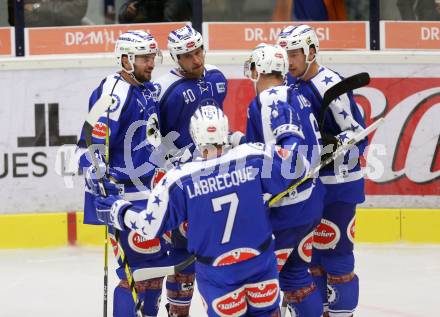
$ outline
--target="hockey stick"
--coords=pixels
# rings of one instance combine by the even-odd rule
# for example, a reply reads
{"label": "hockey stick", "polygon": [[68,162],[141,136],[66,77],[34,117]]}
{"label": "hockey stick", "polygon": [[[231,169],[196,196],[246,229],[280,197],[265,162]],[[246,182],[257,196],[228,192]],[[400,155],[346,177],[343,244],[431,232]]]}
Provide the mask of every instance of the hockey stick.
{"label": "hockey stick", "polygon": [[269,201],[269,207],[271,207],[281,199],[287,195],[293,190],[309,179],[314,177],[323,167],[329,164],[333,161],[338,157],[343,154],[353,146],[360,141],[366,137],[375,130],[378,126],[382,124],[385,118],[380,118],[373,123],[369,126],[357,134],[345,144],[338,147],[332,154],[332,155],[322,162],[317,166],[310,171],[299,181],[295,183],[290,186],[284,191],[271,198]]}
{"label": "hockey stick", "polygon": [[[93,106],[86,118],[83,128],[86,144],[90,152],[92,163],[95,167],[98,172],[99,170],[99,163],[92,148],[92,133],[95,125],[103,113],[108,111],[108,109],[117,101],[109,95],[102,95]],[[143,317],[142,311],[143,303],[139,298],[128,261],[122,248],[119,241],[119,235],[117,231],[115,233],[115,241],[118,245],[119,255],[124,266],[124,270],[129,284],[133,300],[135,304],[135,309],[137,317]],[[108,266],[107,255],[108,243],[106,239],[105,250],[104,281],[104,317],[106,317],[107,311]],[[102,179],[99,179],[98,182],[100,191],[103,196],[107,195]],[[105,236],[107,239],[107,232]],[[107,231],[107,225],[106,227],[106,233]]]}
{"label": "hockey stick", "polygon": [[324,94],[321,106],[321,111],[319,115],[319,126],[322,130],[323,124],[324,126],[325,115],[331,102],[336,99],[340,96],[353,90],[368,85],[370,81],[370,77],[368,73],[364,72],[363,73],[359,73],[346,78],[345,78],[327,90]]}
{"label": "hockey stick", "polygon": [[182,270],[191,264],[195,261],[195,256],[191,256],[183,261],[173,266],[159,267],[155,267],[145,268],[139,269],[133,272],[133,277],[136,282],[151,279],[165,276],[170,275],[174,275]]}

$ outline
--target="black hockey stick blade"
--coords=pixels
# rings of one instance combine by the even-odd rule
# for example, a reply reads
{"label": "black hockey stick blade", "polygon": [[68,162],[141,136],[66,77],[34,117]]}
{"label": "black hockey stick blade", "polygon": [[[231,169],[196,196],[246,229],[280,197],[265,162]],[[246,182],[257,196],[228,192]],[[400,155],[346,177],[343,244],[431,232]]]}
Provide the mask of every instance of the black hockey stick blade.
{"label": "black hockey stick blade", "polygon": [[339,82],[327,90],[324,94],[323,100],[321,106],[320,118],[319,119],[320,127],[322,128],[324,122],[325,114],[331,102],[336,99],[340,96],[347,93],[352,90],[360,88],[369,84],[370,82],[370,78],[369,73],[363,72],[351,76],[344,79]]}

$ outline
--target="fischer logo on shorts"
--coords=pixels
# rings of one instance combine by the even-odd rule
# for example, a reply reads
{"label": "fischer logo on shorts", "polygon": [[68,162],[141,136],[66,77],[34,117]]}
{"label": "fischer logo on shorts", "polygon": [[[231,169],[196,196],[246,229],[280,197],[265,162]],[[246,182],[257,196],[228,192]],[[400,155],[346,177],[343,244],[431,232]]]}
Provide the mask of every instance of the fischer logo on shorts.
{"label": "fischer logo on shorts", "polygon": [[254,257],[259,255],[260,253],[259,251],[251,248],[238,248],[225,253],[216,258],[214,262],[213,261],[213,266],[224,266],[233,264],[248,260]]}
{"label": "fischer logo on shorts", "polygon": [[275,303],[279,295],[279,285],[277,279],[269,280],[257,283],[245,285],[245,291],[249,305],[259,308],[264,307],[269,307]]}
{"label": "fischer logo on shorts", "polygon": [[131,231],[128,237],[128,242],[131,249],[139,253],[146,254],[153,254],[159,252],[161,249],[160,239],[159,238],[151,239],[153,240],[148,240],[134,231]]}
{"label": "fischer logo on shorts", "polygon": [[298,248],[298,252],[301,259],[306,262],[309,263],[311,262],[313,246],[314,238],[314,232],[311,232],[303,238],[299,244]]}
{"label": "fischer logo on shorts", "polygon": [[322,219],[320,224],[317,227],[314,232],[313,242],[313,246],[317,249],[334,249],[339,241],[340,239],[340,231],[336,224],[326,219]]}
{"label": "fischer logo on shorts", "polygon": [[275,253],[277,261],[277,265],[278,271],[281,271],[287,260],[293,250],[293,248],[288,248],[284,249],[276,250]]}
{"label": "fischer logo on shorts", "polygon": [[349,240],[353,243],[354,243],[355,235],[355,217],[353,217],[349,223],[347,227],[347,233],[346,231]]}
{"label": "fischer logo on shorts", "polygon": [[101,122],[97,122],[94,127],[92,132],[92,136],[98,139],[105,139],[106,136],[107,126],[106,124]]}
{"label": "fischer logo on shorts", "polygon": [[242,316],[247,310],[247,306],[246,295],[243,287],[242,287],[219,298],[215,299],[212,303],[213,308],[216,313],[220,316],[225,317],[235,317]]}

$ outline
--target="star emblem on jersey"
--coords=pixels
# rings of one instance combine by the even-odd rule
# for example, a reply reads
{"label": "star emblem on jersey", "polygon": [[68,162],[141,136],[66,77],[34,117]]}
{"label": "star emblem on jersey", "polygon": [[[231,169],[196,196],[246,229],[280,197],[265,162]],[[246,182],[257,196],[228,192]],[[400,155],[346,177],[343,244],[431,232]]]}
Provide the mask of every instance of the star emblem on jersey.
{"label": "star emblem on jersey", "polygon": [[162,186],[164,186],[166,184],[167,180],[165,177],[162,182]]}
{"label": "star emblem on jersey", "polygon": [[153,203],[157,204],[159,206],[162,201],[160,200],[159,196],[154,196],[154,200]]}
{"label": "star emblem on jersey", "polygon": [[325,76],[324,80],[322,80],[323,83],[324,81],[327,86],[328,84],[333,82],[332,77],[329,77]]}
{"label": "star emblem on jersey", "polygon": [[136,221],[132,222],[130,221],[131,226],[130,226],[132,230],[136,230],[139,229],[136,225]]}
{"label": "star emblem on jersey", "polygon": [[155,218],[153,217],[153,213],[147,213],[145,219],[143,220],[148,221],[148,222],[151,226],[151,222],[157,218]]}
{"label": "star emblem on jersey", "polygon": [[343,142],[347,139],[349,138],[347,137],[346,133],[343,133],[339,135],[339,138],[341,142]]}
{"label": "star emblem on jersey", "polygon": [[351,124],[351,130],[356,131],[359,127],[359,125],[355,126],[356,125]]}
{"label": "star emblem on jersey", "polygon": [[342,115],[345,120],[346,118],[348,115],[348,114],[345,110],[342,110],[342,111],[338,113],[338,114]]}
{"label": "star emblem on jersey", "polygon": [[276,89],[272,88],[273,89],[269,90],[269,95],[274,94],[276,95],[278,91]]}

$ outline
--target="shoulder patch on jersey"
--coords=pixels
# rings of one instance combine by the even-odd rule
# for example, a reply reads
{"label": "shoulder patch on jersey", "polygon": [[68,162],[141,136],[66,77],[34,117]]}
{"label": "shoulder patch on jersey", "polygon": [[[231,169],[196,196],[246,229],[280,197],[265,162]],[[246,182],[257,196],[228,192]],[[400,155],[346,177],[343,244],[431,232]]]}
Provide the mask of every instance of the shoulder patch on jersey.
{"label": "shoulder patch on jersey", "polygon": [[[169,88],[177,81],[181,80],[183,77],[176,75],[172,70],[167,73],[161,76],[156,80],[155,80],[153,84],[156,88],[156,96],[157,100],[160,101]],[[157,89],[158,87],[159,89],[158,91]]]}
{"label": "shoulder patch on jersey", "polygon": [[112,113],[118,110],[121,105],[121,98],[117,95],[114,93],[111,95],[116,101],[116,103],[114,105],[110,106],[109,111],[111,113]]}
{"label": "shoulder patch on jersey", "polygon": [[224,93],[226,90],[226,83],[224,82],[217,82],[216,85],[217,91],[220,95],[220,93]]}

